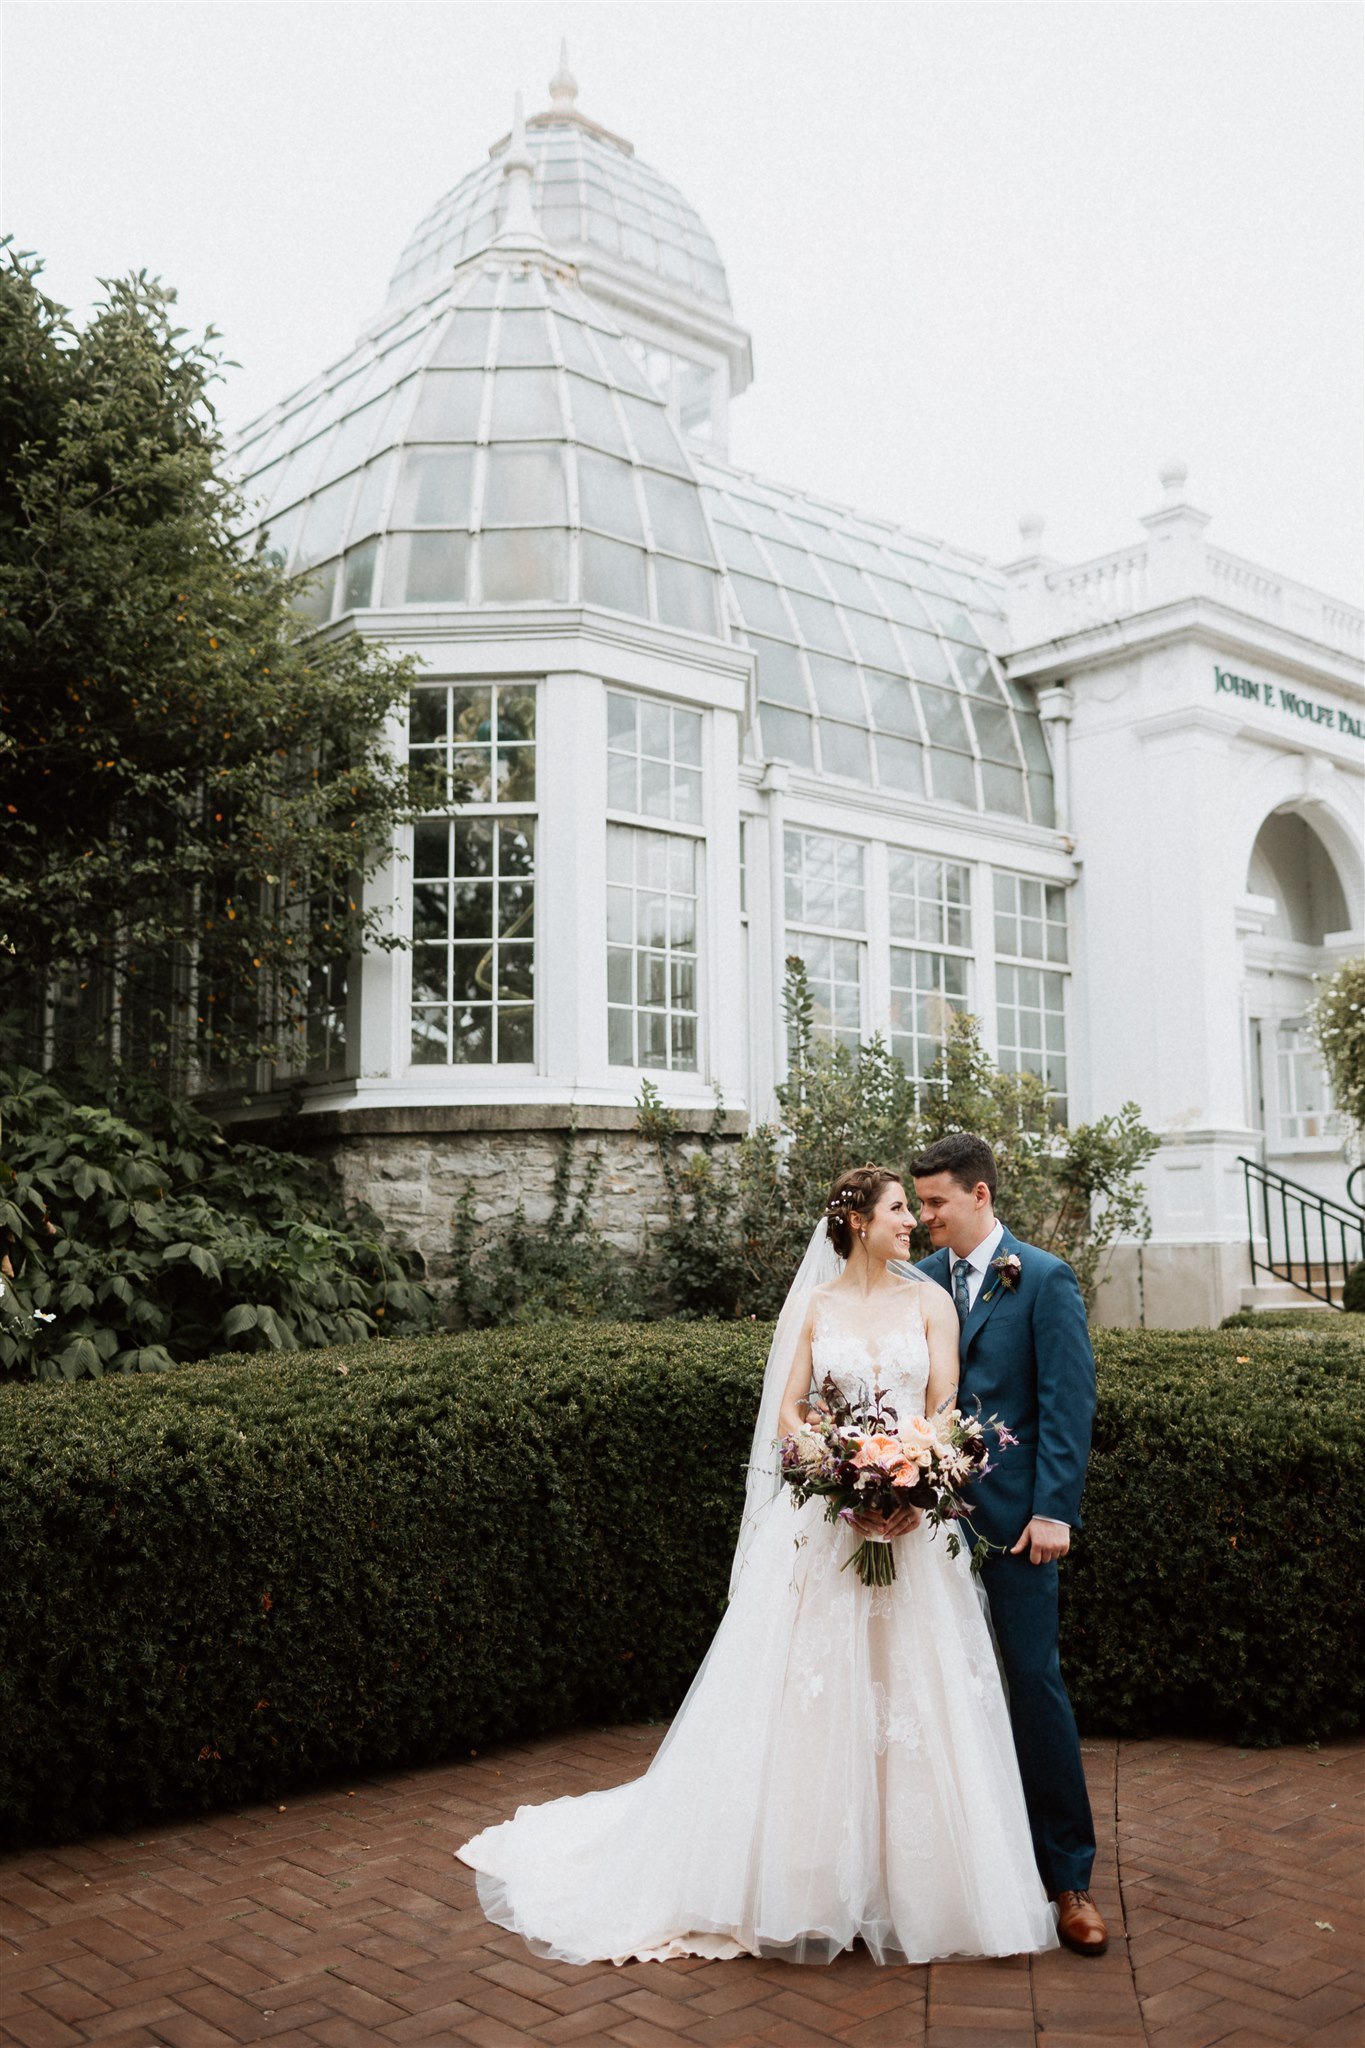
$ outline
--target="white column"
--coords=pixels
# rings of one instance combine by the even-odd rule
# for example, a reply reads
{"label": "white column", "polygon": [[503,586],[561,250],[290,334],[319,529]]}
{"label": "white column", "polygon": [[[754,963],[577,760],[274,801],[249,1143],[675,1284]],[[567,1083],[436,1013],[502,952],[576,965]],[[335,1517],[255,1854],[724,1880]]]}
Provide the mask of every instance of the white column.
{"label": "white column", "polygon": [[772,949],[768,939],[771,910],[769,883],[769,849],[765,817],[751,810],[744,812],[747,925],[747,1105],[753,1121],[770,1121],[773,1111],[773,1039],[771,1019],[777,996],[771,985]]}
{"label": "white column", "polygon": [[569,1088],[602,1086],[607,1080],[606,948],[605,944],[607,761],[605,690],[599,677],[579,672],[556,672],[544,678],[538,721],[537,966],[538,1062],[542,1074]]}
{"label": "white column", "polygon": [[714,709],[705,720],[708,738],[703,757],[705,763],[706,883],[702,909],[704,921],[703,1034],[703,1077],[719,1088],[728,1106],[737,1106],[744,1096],[745,1066],[744,966],[739,894],[740,852],[740,719],[734,711]]}
{"label": "white column", "polygon": [[867,967],[863,1027],[863,1037],[879,1034],[889,1042],[891,997],[890,989],[888,852],[885,841],[878,836],[867,843],[865,925],[867,936]]}
{"label": "white column", "polygon": [[972,863],[971,876],[973,964],[972,1011],[978,1020],[982,1045],[993,1061],[998,1061],[999,1043],[994,926],[994,893],[993,870],[988,862]]}
{"label": "white column", "polygon": [[1069,728],[1075,709],[1075,699],[1065,684],[1039,691],[1037,699],[1040,717],[1045,727],[1053,766],[1055,821],[1058,831],[1069,833],[1071,828]]}
{"label": "white column", "polygon": [[767,799],[767,819],[769,939],[773,995],[771,1014],[774,1084],[785,1080],[787,1073],[786,1023],[782,1006],[786,951],[785,922],[784,840],[786,816],[785,800],[790,778],[788,769],[780,763],[769,762],[766,766],[761,787]]}
{"label": "white column", "polygon": [[[347,1018],[349,1069],[362,1080],[402,1076],[410,1062],[410,1021],[411,955],[408,950],[387,951],[374,944],[365,950],[361,971],[353,969],[348,988]],[[367,912],[378,912],[382,935],[404,937],[410,935],[412,828],[401,827],[388,858],[364,884],[363,905]],[[390,713],[379,743],[400,761],[407,757],[408,717],[405,707]]]}

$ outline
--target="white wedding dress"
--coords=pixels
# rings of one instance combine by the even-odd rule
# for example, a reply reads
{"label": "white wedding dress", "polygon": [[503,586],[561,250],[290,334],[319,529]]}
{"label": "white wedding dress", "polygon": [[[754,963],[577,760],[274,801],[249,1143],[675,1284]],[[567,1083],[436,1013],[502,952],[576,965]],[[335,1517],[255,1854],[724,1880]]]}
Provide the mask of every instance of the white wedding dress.
{"label": "white wedding dress", "polygon": [[[572,1963],[750,1955],[823,1964],[860,1938],[879,1963],[1011,1954],[1056,1947],[1055,1918],[1036,1871],[1005,1699],[989,1627],[965,1549],[950,1560],[944,1533],[921,1528],[895,1542],[896,1580],[887,1588],[866,1588],[845,1564],[859,1539],[843,1525],[826,1523],[820,1501],[795,1509],[785,1488],[759,1514],[727,1612],[678,1714],[645,1776],[617,1788],[519,1809],[512,1820],[485,1830],[455,1853],[476,1870],[482,1910],[540,1955]],[[917,1280],[898,1283],[884,1327],[869,1339],[861,1299],[822,1289],[814,1296],[813,1353],[817,1384],[828,1374],[846,1393],[876,1385],[901,1415],[922,1412],[929,1365]]]}

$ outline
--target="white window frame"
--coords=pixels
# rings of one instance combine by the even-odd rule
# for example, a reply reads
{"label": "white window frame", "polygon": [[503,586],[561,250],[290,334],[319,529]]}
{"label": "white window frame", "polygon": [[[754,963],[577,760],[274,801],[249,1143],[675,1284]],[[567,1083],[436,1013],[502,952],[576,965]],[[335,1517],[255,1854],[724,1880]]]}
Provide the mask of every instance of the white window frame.
{"label": "white window frame", "polygon": [[[543,676],[421,676],[413,683],[411,695],[421,691],[490,689],[496,716],[499,691],[532,692],[535,704],[533,747],[536,795],[530,800],[462,802],[422,813],[417,823],[484,821],[514,823],[521,819],[531,823],[534,851],[531,872],[533,902],[538,920],[540,903],[540,736],[544,703]],[[426,1081],[438,1074],[527,1076],[539,1071],[543,1008],[540,980],[540,938],[536,932],[529,947],[532,966],[532,1048],[530,1060],[444,1061],[420,1062],[413,1059],[413,1035],[417,1008],[414,980],[415,954],[411,947],[405,953],[404,1051],[402,1065],[411,1079]],[[416,912],[415,825],[404,834],[410,866],[407,881],[407,933],[413,939]],[[412,763],[411,720],[408,715],[406,757]],[[453,736],[447,745],[447,763],[457,750]],[[490,742],[490,756],[496,759],[497,739]],[[489,1006],[491,1013],[499,1008],[496,997]],[[495,893],[493,915],[495,927],[497,914]],[[448,1011],[458,1007],[451,1001],[446,1006]],[[457,942],[447,939],[447,949]]]}
{"label": "white window frame", "polygon": [[[608,796],[603,833],[614,826],[693,842],[695,869],[695,1060],[691,1066],[673,1065],[671,1019],[675,1013],[670,999],[663,1013],[669,1020],[669,1055],[667,1065],[623,1065],[612,1060],[610,1052],[610,1012],[627,1007],[608,1000],[604,1019],[608,1071],[614,1075],[629,1072],[702,1078],[708,1070],[707,1001],[707,885],[709,842],[708,826],[711,777],[709,773],[709,721],[705,708],[609,683],[605,687],[606,704],[605,733]],[[670,757],[676,759],[674,717],[681,713],[700,720],[699,762],[683,764],[700,777],[701,819],[694,821],[613,805],[610,799],[610,761],[613,754],[624,756],[625,750],[611,745],[611,697],[632,699],[636,705],[657,707],[670,714]],[[633,1047],[638,1052],[640,1003],[634,990],[631,1003]],[[603,898],[604,961],[612,942],[606,932],[607,898]],[[640,950],[638,940],[631,940],[632,954]],[[608,864],[607,889],[612,888]],[[637,748],[636,760],[646,758]]]}
{"label": "white window frame", "polygon": [[[1064,884],[1016,870],[998,867],[992,870],[989,897],[990,935],[994,966],[993,1016],[996,1039],[994,1058],[1003,1072],[1032,1071],[1022,1064],[1024,1054],[1038,1051],[1049,1101],[1063,1123],[1069,1121],[1075,1090],[1072,1006],[1072,949],[1070,892]],[[1040,981],[1040,1048],[1019,1046],[1018,1020],[1027,1008],[1016,1000],[1006,1003],[1004,989],[1007,975],[1016,976],[1021,970],[1055,978],[1060,990],[1063,1046],[1060,1055],[1047,1046],[1047,1016],[1059,1014],[1046,1003],[1047,981]],[[1002,880],[1013,884],[1013,908],[1003,913],[1013,919],[1016,939],[1022,941],[1024,918],[1020,903],[1020,884],[1032,884],[1041,891],[1041,918],[1027,921],[1040,924],[1042,956],[1002,949],[997,936],[998,885]],[[1064,959],[1050,957],[1049,934],[1059,928],[1063,935]],[[1064,1062],[1065,1087],[1053,1086],[1051,1062],[1059,1057]],[[1049,890],[1061,892],[1062,918],[1049,917]],[[1007,1008],[1013,1021],[1008,1038],[1004,1027]]]}
{"label": "white window frame", "polygon": [[[918,1040],[918,1031],[896,1031],[891,1011],[896,995],[912,993],[896,987],[893,962],[898,953],[940,963],[936,979],[943,1002],[957,1005],[958,1013],[971,1013],[976,975],[976,953],[973,936],[977,928],[974,863],[921,849],[896,846],[887,848],[886,912],[888,983],[888,1044],[897,1052],[896,1039]],[[950,906],[946,891],[938,900],[916,894],[908,900],[918,903],[938,902],[944,936],[899,936],[893,928],[892,900],[907,893],[891,888],[891,868],[897,859],[929,864],[945,870],[957,870],[965,880],[960,906],[966,925],[965,937],[954,941],[946,936]],[[961,962],[963,989],[960,995],[950,996],[943,992],[944,970],[950,962]],[[925,1084],[927,1073],[916,1073],[914,1066],[897,1051],[912,1082],[918,1087]],[[936,1042],[940,1048],[946,1040],[946,1029]]]}
{"label": "white window frame", "polygon": [[[814,1036],[825,1044],[861,1044],[867,1035],[870,908],[873,881],[867,841],[848,835],[791,823],[784,829],[783,854],[784,953],[806,955],[800,942],[806,938],[854,946],[857,960],[858,1019],[856,1028],[816,1022]],[[787,902],[789,845],[793,837],[802,841],[802,894],[804,899],[805,867],[804,843],[813,840],[825,841],[836,847],[855,847],[859,856],[860,881],[857,887],[862,897],[862,920],[860,926],[821,922],[804,915],[794,920]],[[839,883],[836,851],[835,910],[839,911]]]}

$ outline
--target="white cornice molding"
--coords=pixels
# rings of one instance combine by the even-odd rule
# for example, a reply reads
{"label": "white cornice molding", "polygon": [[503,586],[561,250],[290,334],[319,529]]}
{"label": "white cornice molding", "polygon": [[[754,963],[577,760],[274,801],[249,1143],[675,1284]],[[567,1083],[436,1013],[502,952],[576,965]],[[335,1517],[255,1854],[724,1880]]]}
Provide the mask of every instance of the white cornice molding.
{"label": "white cornice molding", "polygon": [[499,674],[575,670],[631,681],[643,671],[685,672],[711,681],[710,701],[742,714],[749,700],[755,660],[750,650],[677,629],[625,618],[590,606],[567,607],[503,609],[402,608],[346,613],[319,630],[319,638],[336,639],[350,634],[400,650],[409,649],[428,659],[437,646],[459,649],[465,661],[477,649],[479,663]]}
{"label": "white cornice molding", "polygon": [[[888,841],[972,862],[984,858],[1014,860],[1066,882],[1074,879],[1081,866],[1074,853],[1074,842],[1066,834],[989,814],[963,811],[878,790],[841,786],[790,768],[782,794],[789,822],[813,830],[845,833],[852,837],[878,836]],[[764,808],[766,765],[746,760],[740,767],[740,787],[754,799],[746,814],[760,815]]]}
{"label": "white cornice molding", "polygon": [[1275,754],[1297,756],[1313,763],[1315,773],[1334,770],[1348,776],[1365,774],[1365,758],[1344,754],[1338,741],[1314,726],[1274,726],[1236,713],[1202,705],[1186,705],[1168,709],[1135,719],[1113,718],[1106,722],[1105,731],[1123,730],[1144,743],[1163,739],[1180,741],[1206,735],[1225,746],[1232,741],[1248,741]]}
{"label": "white cornice molding", "polygon": [[1252,618],[1206,596],[1194,596],[1037,642],[1021,645],[1001,657],[1008,674],[1016,680],[1039,683],[1068,681],[1119,659],[1192,639],[1215,652],[1269,662],[1301,681],[1334,688],[1350,699],[1365,702],[1365,661],[1307,638],[1285,627]]}

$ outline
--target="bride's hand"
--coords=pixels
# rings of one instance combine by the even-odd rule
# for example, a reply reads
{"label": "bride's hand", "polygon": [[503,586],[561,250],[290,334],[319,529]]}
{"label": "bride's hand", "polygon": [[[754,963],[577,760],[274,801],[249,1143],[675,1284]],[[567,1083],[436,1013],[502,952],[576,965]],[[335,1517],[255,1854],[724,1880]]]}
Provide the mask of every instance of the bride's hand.
{"label": "bride's hand", "polygon": [[918,1507],[901,1508],[888,1519],[878,1515],[858,1516],[853,1519],[850,1525],[862,1538],[879,1537],[890,1541],[919,1527],[924,1512]]}

